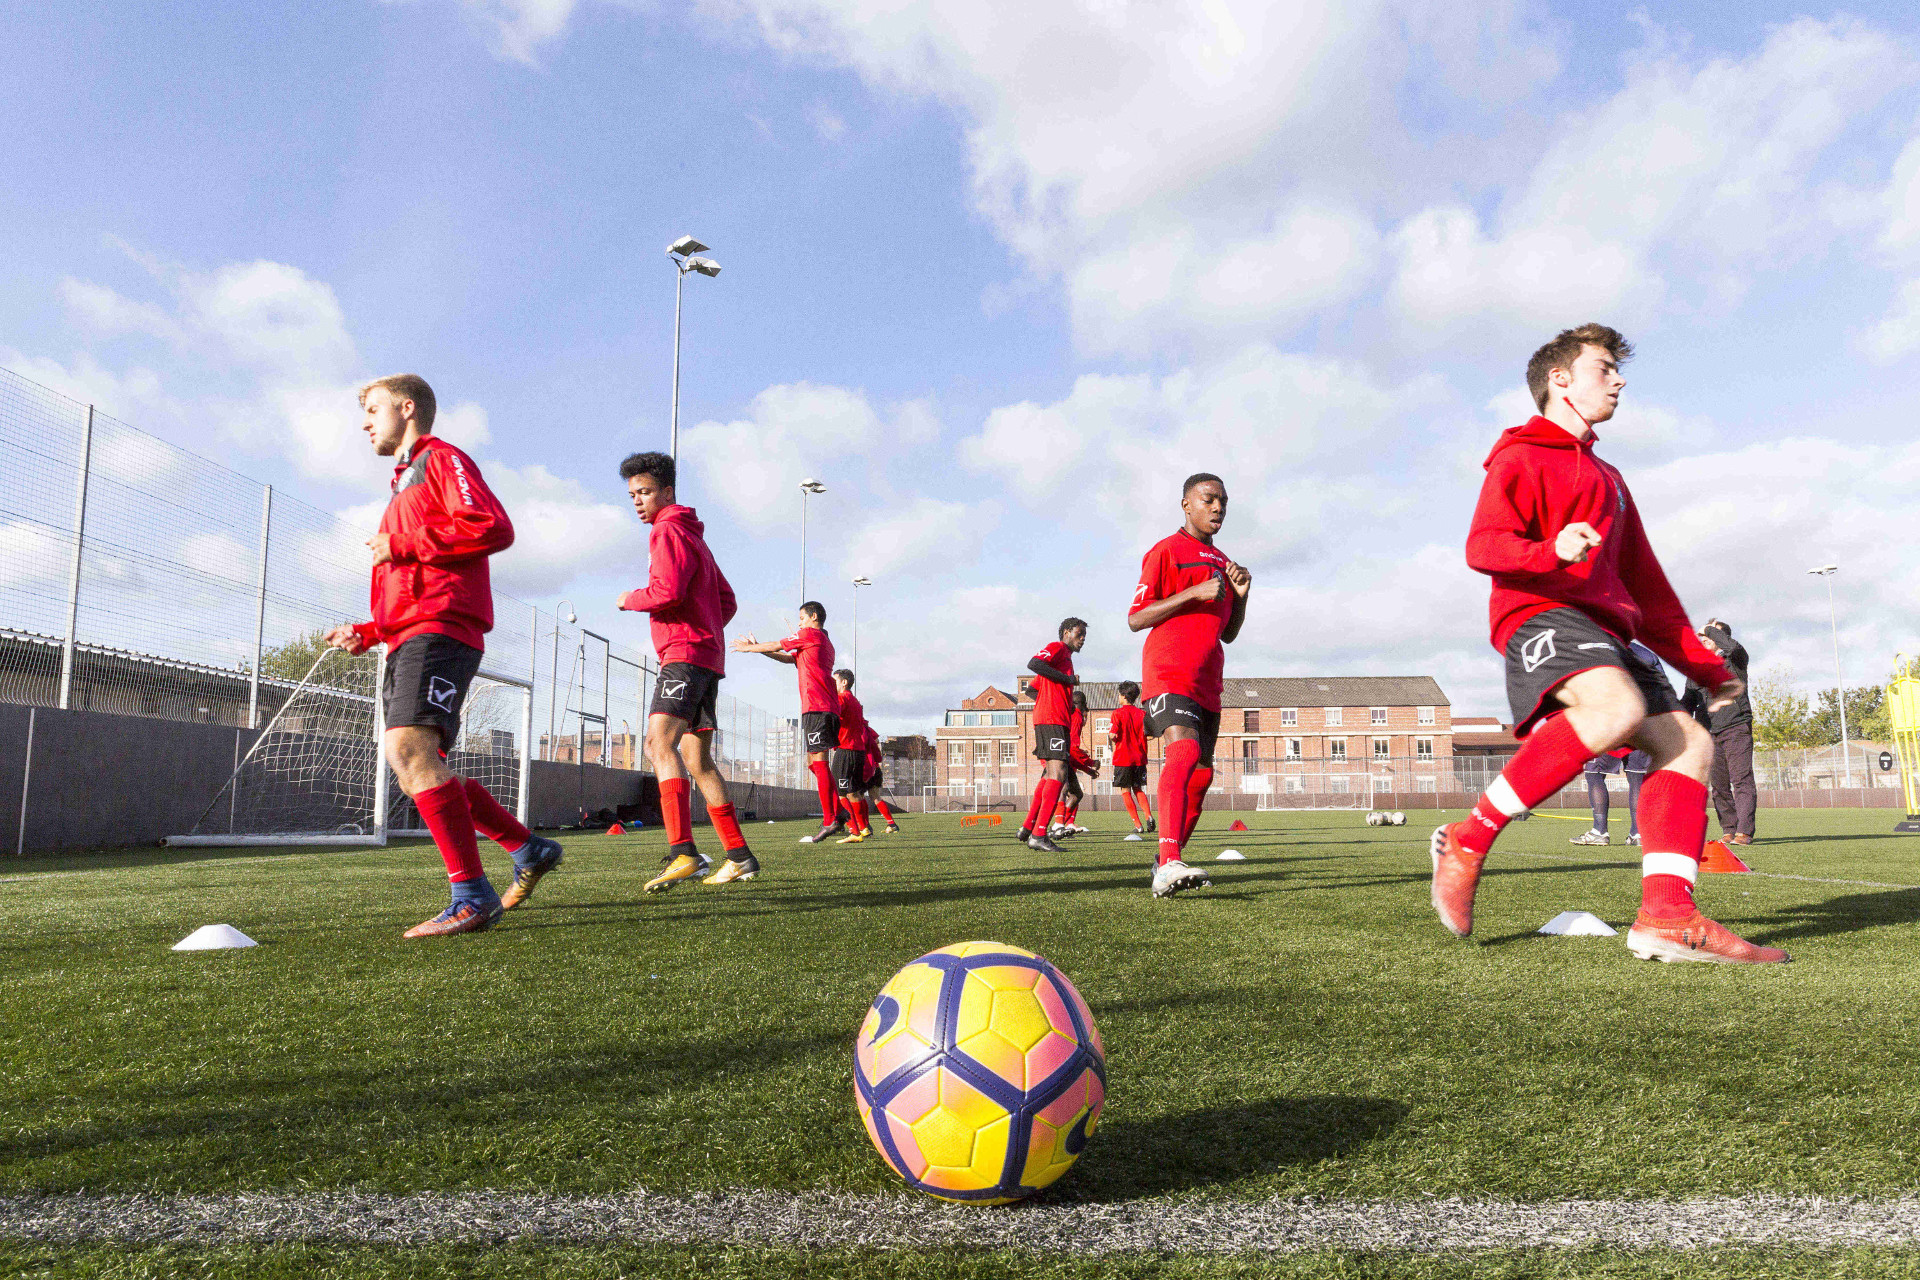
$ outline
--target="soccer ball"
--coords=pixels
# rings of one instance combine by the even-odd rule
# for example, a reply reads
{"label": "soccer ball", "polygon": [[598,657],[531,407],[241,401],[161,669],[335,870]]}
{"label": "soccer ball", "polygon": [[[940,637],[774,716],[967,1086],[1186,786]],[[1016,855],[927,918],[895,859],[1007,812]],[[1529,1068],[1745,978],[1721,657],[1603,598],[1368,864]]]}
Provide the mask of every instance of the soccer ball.
{"label": "soccer ball", "polygon": [[1381,826],[1385,819],[1385,815],[1378,812],[1369,812],[1366,817],[1366,825],[1371,826]]}
{"label": "soccer ball", "polygon": [[861,1119],[881,1158],[910,1185],[939,1199],[1003,1205],[1030,1196],[1061,1177],[1076,1161],[1098,1124],[1105,1093],[1104,1047],[1088,1008],[1072,984],[1046,960],[1028,950],[977,940],[945,947],[913,960],[884,985],[867,1013],[855,1043],[855,1096]]}
{"label": "soccer ball", "polygon": [[1404,813],[1399,811],[1394,811],[1390,816],[1391,825],[1400,826],[1405,825],[1406,817]]}

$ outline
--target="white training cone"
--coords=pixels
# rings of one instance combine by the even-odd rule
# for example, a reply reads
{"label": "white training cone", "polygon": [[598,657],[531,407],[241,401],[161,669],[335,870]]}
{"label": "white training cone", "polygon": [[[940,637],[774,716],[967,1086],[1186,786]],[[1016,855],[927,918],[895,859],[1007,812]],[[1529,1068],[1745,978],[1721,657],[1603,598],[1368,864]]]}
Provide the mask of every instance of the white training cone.
{"label": "white training cone", "polygon": [[172,948],[176,951],[190,951],[247,948],[257,946],[257,942],[229,924],[222,923],[204,926],[194,931]]}
{"label": "white training cone", "polygon": [[1617,931],[1589,912],[1581,911],[1567,911],[1559,914],[1540,928],[1538,933],[1559,936],[1615,936]]}
{"label": "white training cone", "polygon": [[1245,856],[1236,850],[1230,849],[1225,849],[1217,856],[1216,861],[1245,861]]}
{"label": "white training cone", "polygon": [[1141,841],[1143,838],[1139,833],[1130,833],[1124,837],[1124,841],[1137,842]]}

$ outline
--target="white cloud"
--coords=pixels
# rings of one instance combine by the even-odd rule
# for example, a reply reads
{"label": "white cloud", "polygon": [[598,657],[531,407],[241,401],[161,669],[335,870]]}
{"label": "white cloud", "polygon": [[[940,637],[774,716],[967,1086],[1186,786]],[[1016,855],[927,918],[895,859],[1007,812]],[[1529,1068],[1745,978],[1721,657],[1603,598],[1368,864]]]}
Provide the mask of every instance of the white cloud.
{"label": "white cloud", "polygon": [[1879,363],[1891,363],[1920,350],[1920,277],[1903,282],[1892,305],[1884,316],[1861,335],[1860,346],[1869,357]]}
{"label": "white cloud", "polygon": [[881,581],[914,568],[947,567],[974,561],[983,539],[999,521],[998,504],[987,503],[974,506],[922,496],[900,508],[878,514],[851,537],[841,560],[841,571],[845,576],[865,575]]}
{"label": "white cloud", "polygon": [[500,58],[532,65],[542,46],[557,38],[565,29],[576,7],[577,0],[463,0],[464,7],[487,29],[491,48]]}

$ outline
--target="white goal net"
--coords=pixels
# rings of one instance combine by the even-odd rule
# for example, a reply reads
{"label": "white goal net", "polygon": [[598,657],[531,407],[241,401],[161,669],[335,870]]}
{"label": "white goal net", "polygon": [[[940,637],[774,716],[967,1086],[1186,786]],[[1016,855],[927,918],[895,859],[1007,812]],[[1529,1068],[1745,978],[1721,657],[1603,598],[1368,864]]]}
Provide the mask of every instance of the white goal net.
{"label": "white goal net", "polygon": [[[415,809],[399,791],[379,749],[384,730],[379,697],[383,658],[377,652],[355,657],[331,649],[320,656],[304,681],[261,681],[262,708],[274,707],[266,726],[189,834],[167,837],[170,846],[294,845],[383,845],[389,835],[426,834]],[[461,735],[448,759],[454,772],[480,780],[508,810],[527,817],[532,689],[527,682],[484,672],[473,681],[463,713]]]}
{"label": "white goal net", "polygon": [[970,783],[955,783],[943,785],[927,785],[923,787],[923,811],[929,813],[941,813],[978,812],[983,791]]}

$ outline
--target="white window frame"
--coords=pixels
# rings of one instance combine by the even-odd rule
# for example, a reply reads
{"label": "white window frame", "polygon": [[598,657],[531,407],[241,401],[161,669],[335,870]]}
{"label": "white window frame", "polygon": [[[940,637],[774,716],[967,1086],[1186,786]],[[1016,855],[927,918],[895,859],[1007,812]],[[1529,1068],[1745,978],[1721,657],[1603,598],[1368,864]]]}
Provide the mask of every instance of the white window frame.
{"label": "white window frame", "polygon": [[1370,712],[1370,724],[1383,726],[1388,724],[1388,707],[1371,707]]}
{"label": "white window frame", "polygon": [[976,766],[983,767],[990,767],[992,763],[991,741],[983,739],[976,739],[973,761]]}
{"label": "white window frame", "polygon": [[1417,724],[1421,726],[1431,726],[1436,725],[1435,708],[1431,706],[1417,707]]}
{"label": "white window frame", "polygon": [[999,763],[1003,766],[1012,766],[1017,765],[1017,743],[1013,740],[999,740]]}
{"label": "white window frame", "polygon": [[1294,737],[1286,739],[1285,758],[1289,760],[1298,760],[1303,758],[1302,747],[1302,739]]}
{"label": "white window frame", "polygon": [[1434,758],[1434,737],[1417,737],[1415,741],[1415,755],[1417,759],[1430,760]]}
{"label": "white window frame", "polygon": [[1391,742],[1389,738],[1383,737],[1373,737],[1372,742],[1372,754],[1374,759],[1387,759],[1391,757]]}
{"label": "white window frame", "polygon": [[1343,707],[1327,707],[1323,709],[1325,720],[1325,725],[1329,727],[1343,727]]}
{"label": "white window frame", "polygon": [[1328,758],[1344,761],[1348,758],[1347,753],[1348,741],[1344,738],[1331,738],[1327,740],[1328,752]]}
{"label": "white window frame", "polygon": [[949,767],[956,768],[965,768],[967,763],[966,744],[965,740],[949,740]]}
{"label": "white window frame", "polygon": [[1298,708],[1287,707],[1280,710],[1282,727],[1296,727],[1298,723]]}

